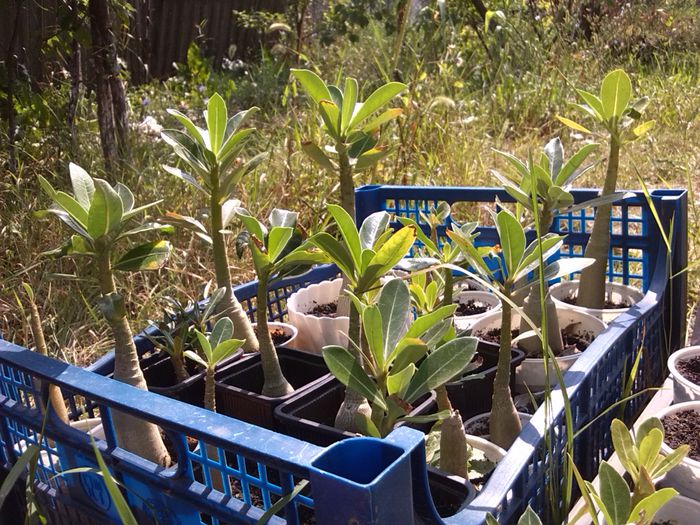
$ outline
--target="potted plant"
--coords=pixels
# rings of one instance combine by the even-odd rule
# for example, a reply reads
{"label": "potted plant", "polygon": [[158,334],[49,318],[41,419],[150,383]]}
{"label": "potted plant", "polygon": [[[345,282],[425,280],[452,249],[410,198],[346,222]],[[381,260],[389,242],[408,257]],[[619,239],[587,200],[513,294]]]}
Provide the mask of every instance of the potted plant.
{"label": "potted plant", "polygon": [[658,415],[663,425],[664,433],[663,443],[661,445],[661,453],[666,456],[673,455],[673,448],[678,448],[684,445],[689,445],[688,454],[680,464],[666,474],[663,483],[676,489],[683,495],[700,502],[700,485],[698,481],[700,477],[700,404],[697,400],[672,405],[661,410]]}
{"label": "potted plant", "polygon": [[207,130],[200,128],[185,115],[175,110],[167,110],[184,126],[184,130],[167,130],[160,133],[163,139],[188,168],[187,172],[177,167],[163,166],[166,171],[187,183],[205,196],[208,204],[208,228],[195,218],[169,212],[162,220],[189,230],[212,247],[217,287],[225,289],[225,294],[217,307],[217,313],[224,313],[232,320],[237,337],[245,340],[244,348],[246,352],[258,351],[258,343],[249,318],[232,292],[230,271],[225,238],[226,229],[235,216],[235,210],[241,203],[235,198],[239,182],[266,158],[267,153],[261,153],[246,161],[241,161],[240,157],[249,137],[254,133],[255,129],[242,127],[258,109],[254,107],[237,113],[229,118],[226,104],[218,93],[210,97],[205,114]]}
{"label": "potted plant", "polygon": [[[309,242],[317,247],[339,268],[348,284],[348,294],[362,300],[376,294],[381,279],[409,252],[416,238],[415,228],[408,226],[393,232],[389,227],[389,214],[385,212],[377,212],[366,218],[358,231],[352,218],[341,206],[329,205],[328,209],[340,233],[342,243],[326,232],[320,232],[310,237]],[[346,389],[346,397],[338,412],[335,423],[337,429],[360,433],[362,429],[357,427],[357,415],[360,411],[367,417],[370,408],[365,399],[352,389]],[[348,341],[360,341],[361,335],[360,312],[353,302],[349,315]],[[349,343],[347,351],[361,359],[358,349]]]}
{"label": "potted plant", "polygon": [[[589,154],[596,149],[597,144],[587,144],[566,161],[562,144],[559,138],[554,138],[547,143],[538,159],[534,159],[531,154],[526,163],[511,154],[496,150],[498,154],[507,160],[513,171],[502,173],[496,170],[490,171],[503,185],[508,194],[515,199],[518,205],[530,213],[537,233],[541,237],[549,232],[557,215],[571,213],[587,207],[606,205],[624,196],[622,193],[612,193],[575,205],[573,195],[569,192],[576,179],[590,170],[595,164],[584,164]],[[555,356],[565,355],[566,349],[557,313],[558,306],[550,295],[548,281],[544,280],[543,297],[538,286],[531,286],[523,304],[523,309],[527,317],[541,327],[543,320],[542,300],[543,298],[547,324],[548,343]],[[535,335],[521,338],[518,346],[531,356],[542,355],[542,342]],[[523,333],[529,330],[527,322],[521,318],[519,330]],[[539,274],[534,277],[539,280]]]}
{"label": "potted plant", "polygon": [[221,371],[217,379],[217,392],[223,413],[269,427],[274,425],[273,408],[300,388],[306,387],[328,373],[319,357],[289,349],[276,350],[268,325],[268,313],[267,306],[270,283],[283,277],[303,273],[313,264],[327,261],[323,253],[313,250],[313,245],[303,242],[303,231],[297,223],[297,213],[274,208],[268,217],[269,228],[243,208],[238,207],[235,212],[247,229],[238,236],[239,256],[245,246],[250,252],[258,279],[256,305],[259,352],[239,365],[235,364]]}
{"label": "potted plant", "polygon": [[[398,82],[389,82],[379,87],[361,103],[359,99],[358,81],[350,77],[345,79],[342,91],[339,87],[327,84],[311,70],[291,69],[292,74],[315,105],[318,118],[321,122],[325,144],[309,141],[302,144],[302,150],[315,164],[338,180],[340,205],[355,222],[355,191],[354,178],[357,173],[371,168],[390,154],[393,149],[379,144],[381,127],[403,113],[401,108],[384,109],[390,101],[406,89],[406,85]],[[350,301],[340,293],[347,288],[347,280],[340,283],[331,281],[317,284],[311,290],[301,290],[291,298],[289,305],[290,320],[300,331],[300,339],[309,344],[312,350],[319,353],[325,344],[347,344],[340,334],[348,334]],[[315,306],[334,305],[336,310],[332,315],[308,313]]]}
{"label": "potted plant", "polygon": [[[71,163],[69,168],[73,194],[55,190],[47,180],[40,176],[41,186],[55,205],[39,215],[55,215],[75,232],[61,248],[49,253],[59,256],[66,255],[84,257],[97,281],[101,296],[100,309],[112,331],[115,343],[114,379],[145,390],[147,385],[138,363],[138,357],[122,296],[117,292],[115,272],[157,270],[165,264],[171,249],[169,242],[162,240],[150,241],[136,246],[117,256],[117,245],[145,233],[170,231],[173,227],[154,222],[132,224],[134,220],[155,203],[136,207],[133,193],[123,184],[110,185],[107,181],[91,177],[80,167]],[[157,426],[140,419],[115,411],[112,415],[118,443],[122,447],[159,465],[168,466],[171,460]]]}
{"label": "potted plant", "polygon": [[[490,424],[490,434],[493,442],[505,449],[509,448],[521,429],[520,421],[510,391],[511,332],[513,321],[512,309],[514,296],[525,291],[530,286],[541,284],[528,278],[529,274],[560,249],[564,238],[555,234],[547,234],[526,246],[525,229],[509,210],[501,209],[494,218],[499,240],[499,247],[495,248],[488,247],[478,248],[474,245],[474,237],[454,227],[446,233],[461,250],[466,260],[474,270],[474,275],[496,292],[502,300],[502,307],[500,315],[499,340],[499,357],[495,376]],[[562,261],[556,261],[544,267],[542,274],[545,279],[553,279],[580,269],[590,262],[584,259],[571,259]],[[498,270],[493,269],[484,259],[485,255],[497,258]],[[540,335],[536,324],[531,323],[530,327]],[[478,334],[477,326],[473,326],[472,333]]]}
{"label": "potted plant", "polygon": [[671,374],[673,381],[673,402],[678,403],[690,401],[700,401],[700,346],[691,346],[672,353],[668,360],[668,368]]}
{"label": "potted plant", "polygon": [[[644,137],[654,125],[654,121],[647,121],[636,125],[648,103],[646,96],[632,103],[632,82],[623,70],[617,69],[607,74],[601,84],[599,96],[581,89],[577,91],[583,103],[576,105],[603,128],[608,137],[609,145],[606,174],[602,192],[603,196],[613,194],[616,190],[619,167],[620,151],[629,143]],[[616,291],[615,299],[619,298],[618,304],[612,306],[625,308],[631,306],[640,295],[626,289],[624,285],[612,284],[606,285],[606,277],[610,244],[610,222],[612,205],[608,203],[597,207],[593,226],[584,256],[593,259],[594,263],[582,271],[577,291],[568,297],[574,299],[576,307],[589,308],[591,313],[602,318],[606,305],[606,297],[611,297],[611,292]],[[579,132],[590,133],[590,131],[580,124],[564,117],[558,117],[561,122]]]}

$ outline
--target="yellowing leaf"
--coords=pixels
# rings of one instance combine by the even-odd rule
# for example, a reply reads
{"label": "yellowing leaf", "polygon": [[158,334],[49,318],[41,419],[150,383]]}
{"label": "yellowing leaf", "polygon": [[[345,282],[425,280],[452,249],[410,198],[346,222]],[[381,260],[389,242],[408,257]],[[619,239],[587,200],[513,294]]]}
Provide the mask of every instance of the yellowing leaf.
{"label": "yellowing leaf", "polygon": [[633,134],[638,138],[643,136],[655,127],[655,120],[651,120],[643,123],[633,129]]}
{"label": "yellowing leaf", "polygon": [[590,133],[592,132],[580,124],[569,119],[558,115],[557,114],[556,118],[565,125],[577,131],[585,133]]}

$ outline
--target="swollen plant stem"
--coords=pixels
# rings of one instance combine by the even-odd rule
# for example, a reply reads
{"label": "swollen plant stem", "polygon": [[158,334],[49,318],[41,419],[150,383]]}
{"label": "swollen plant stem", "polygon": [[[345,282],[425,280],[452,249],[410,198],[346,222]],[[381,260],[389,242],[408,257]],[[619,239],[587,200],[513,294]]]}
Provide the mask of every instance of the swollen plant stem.
{"label": "swollen plant stem", "polygon": [[[225,289],[224,297],[217,306],[217,313],[225,313],[232,321],[234,328],[234,337],[245,340],[243,347],[245,352],[257,352],[259,348],[258,342],[249,319],[246,313],[232,291],[230,270],[224,237],[221,232],[223,228],[222,211],[218,192],[212,190],[210,203],[211,225],[210,233],[212,240],[214,259],[215,273],[218,287]],[[218,187],[218,176],[212,173],[213,186]]]}
{"label": "swollen plant stem", "polygon": [[[361,433],[362,429],[357,425],[357,418],[358,414],[363,414],[368,418],[372,418],[372,410],[369,404],[365,398],[350,388],[346,388],[344,400],[339,408],[335,418],[334,425],[338,429],[357,433]],[[357,342],[360,341],[361,330],[360,323],[360,314],[352,303],[349,311],[348,350],[358,359],[362,362],[362,356],[353,346],[350,342],[353,341]]]}
{"label": "swollen plant stem", "polygon": [[508,300],[502,302],[500,344],[496,375],[495,374],[490,423],[490,430],[491,440],[499,446],[507,450],[514,441],[521,430],[521,423],[511,396],[510,383],[511,337],[511,322],[512,308],[510,304],[510,285],[507,281],[502,295]]}
{"label": "swollen plant stem", "polygon": [[[31,330],[35,345],[37,350],[41,355],[48,356],[48,350],[45,339],[40,315],[35,302],[30,298],[29,302]],[[61,390],[58,386],[51,384],[48,387],[48,398],[50,406],[58,418],[64,423],[68,424],[69,420],[67,411]]]}
{"label": "swollen plant stem", "polygon": [[206,368],[205,385],[204,405],[206,409],[216,412],[215,380],[216,365],[211,365]]}
{"label": "swollen plant stem", "polygon": [[[133,335],[128,322],[122,298],[116,292],[110,260],[110,252],[102,243],[97,242],[98,277],[102,297],[112,301],[111,307],[105,310],[105,317],[112,330],[115,342],[115,354],[114,379],[147,391],[147,385],[139,364],[138,355],[133,339]],[[170,466],[171,459],[156,425],[113,409],[112,416],[119,446],[161,466]]]}
{"label": "swollen plant stem", "polygon": [[336,150],[338,154],[340,193],[340,199],[341,205],[346,212],[355,220],[355,197],[354,192],[353,169],[350,163],[346,145],[339,141],[336,144]]}
{"label": "swollen plant stem", "polygon": [[187,371],[183,358],[182,349],[176,347],[170,356],[178,383],[179,382],[183,382],[190,377]]}
{"label": "swollen plant stem", "polygon": [[[612,207],[611,203],[597,207],[593,228],[585,252],[585,257],[594,259],[594,263],[582,270],[577,300],[577,305],[588,308],[600,309],[604,308],[605,296],[606,273],[608,262],[608,254],[610,243],[610,220]],[[617,135],[611,134],[610,147],[607,170],[602,195],[609,195],[615,191],[619,164],[620,143]]]}
{"label": "swollen plant stem", "polygon": [[294,388],[286,379],[283,374],[271,335],[268,328],[267,310],[268,288],[268,280],[260,275],[259,279],[256,298],[257,309],[256,309],[259,350],[264,379],[262,394],[271,397],[281,397],[293,392]]}

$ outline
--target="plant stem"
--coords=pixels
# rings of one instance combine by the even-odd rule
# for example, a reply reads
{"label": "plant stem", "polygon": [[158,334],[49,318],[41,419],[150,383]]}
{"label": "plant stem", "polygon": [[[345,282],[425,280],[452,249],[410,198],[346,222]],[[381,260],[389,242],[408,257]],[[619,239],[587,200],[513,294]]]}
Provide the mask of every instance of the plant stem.
{"label": "plant stem", "polygon": [[264,378],[264,382],[262,390],[262,394],[270,397],[281,397],[293,392],[294,388],[284,377],[268,326],[267,311],[268,287],[268,279],[263,275],[259,275],[257,294],[257,308],[256,312],[257,318],[257,327],[259,346],[259,350]]}
{"label": "plant stem", "polygon": [[461,416],[457,410],[452,410],[449,418],[445,419],[441,424],[440,443],[440,469],[450,474],[468,478],[468,462],[470,454],[465,432]]}
{"label": "plant stem", "polygon": [[[41,355],[48,356],[48,350],[45,339],[40,315],[35,302],[30,298],[29,302],[31,330],[35,345],[37,350]],[[69,420],[67,411],[62,393],[59,387],[53,384],[49,384],[48,389],[48,401],[57,417],[63,422],[68,424]],[[42,406],[43,409],[47,408]]]}
{"label": "plant stem", "polygon": [[[116,293],[110,258],[110,250],[102,241],[96,241],[98,279],[103,300],[111,300],[111,305],[103,310],[106,319],[112,330],[115,343],[115,352],[114,379],[147,391],[147,385],[139,365],[138,355],[126,314],[122,297]],[[141,419],[113,410],[112,416],[119,446],[159,465],[169,466],[171,461],[157,426]]]}
{"label": "plant stem", "polygon": [[339,141],[336,144],[336,150],[338,154],[339,170],[340,196],[341,207],[355,220],[355,202],[353,174],[353,170],[350,164],[346,145]]}
{"label": "plant stem", "polygon": [[[212,239],[215,271],[217,286],[226,290],[223,298],[217,306],[217,313],[226,313],[233,323],[235,338],[246,339],[243,347],[245,352],[258,352],[259,344],[252,327],[250,320],[232,291],[230,270],[224,237],[221,231],[223,229],[222,212],[218,191],[212,190],[210,203],[211,225],[210,232]],[[218,188],[218,173],[214,172],[212,176],[212,185]]]}
{"label": "plant stem", "polygon": [[206,409],[216,412],[215,380],[216,365],[211,365],[206,368],[205,385],[204,405]]}
{"label": "plant stem", "polygon": [[[511,337],[511,324],[512,306],[506,301],[502,301],[502,307],[500,345],[496,374],[494,380],[494,386],[492,406],[490,421],[490,429],[491,441],[507,450],[521,431],[521,424],[515,406],[511,397],[510,385]],[[506,298],[511,299],[510,283],[506,282],[503,293]]]}
{"label": "plant stem", "polygon": [[[182,349],[183,348],[179,347],[174,349],[170,356],[171,360],[175,373],[178,382],[182,382],[190,377],[187,371],[183,357]],[[179,338],[175,340],[179,342]]]}
{"label": "plant stem", "polygon": [[[577,300],[577,305],[588,308],[603,309],[605,301],[606,272],[608,263],[608,254],[610,243],[610,220],[612,208],[612,204],[603,204],[596,209],[594,224],[585,252],[584,256],[596,260],[593,264],[583,269],[581,275]],[[615,134],[611,134],[608,164],[602,195],[608,195],[616,191],[616,186],[619,163],[620,146],[619,139]]]}

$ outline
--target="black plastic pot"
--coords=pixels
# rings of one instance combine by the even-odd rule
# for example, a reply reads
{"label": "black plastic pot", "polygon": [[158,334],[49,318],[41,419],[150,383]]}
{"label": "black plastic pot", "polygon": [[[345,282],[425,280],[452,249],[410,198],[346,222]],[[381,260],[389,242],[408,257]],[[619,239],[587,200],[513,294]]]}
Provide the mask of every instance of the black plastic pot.
{"label": "black plastic pot", "polygon": [[[463,420],[484,412],[490,412],[491,408],[493,392],[493,383],[496,372],[498,359],[498,347],[479,340],[477,351],[483,360],[482,365],[477,369],[464,376],[460,380],[451,382],[446,385],[449,398],[454,408],[458,410]],[[511,349],[511,365],[510,387],[513,392],[515,381],[515,370],[525,357],[524,352],[516,349]],[[481,375],[481,378],[474,378],[473,375]]]}
{"label": "black plastic pot", "polygon": [[[302,394],[280,404],[275,410],[275,417],[278,421],[280,430],[285,434],[322,446],[327,446],[340,440],[351,437],[356,437],[355,434],[337,429],[333,426],[336,414],[345,396],[345,387],[335,378],[330,376]],[[435,396],[431,393],[421,398],[412,411],[410,415],[424,415],[435,411]]]}
{"label": "black plastic pot", "polygon": [[471,482],[457,476],[449,476],[438,469],[429,466],[428,471],[428,479],[431,496],[436,509],[441,517],[445,518],[453,515],[476,497],[476,490]]}
{"label": "black plastic pot", "polygon": [[294,393],[277,398],[260,395],[264,380],[260,355],[256,354],[228,366],[217,373],[216,380],[216,392],[217,412],[267,428],[277,430],[278,428],[273,414],[275,407],[294,397],[298,396],[330,376],[322,356],[291,349],[279,347],[277,353],[283,374],[295,389]]}

